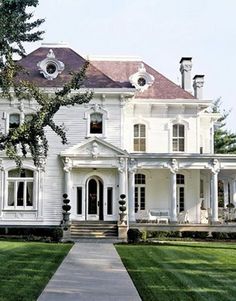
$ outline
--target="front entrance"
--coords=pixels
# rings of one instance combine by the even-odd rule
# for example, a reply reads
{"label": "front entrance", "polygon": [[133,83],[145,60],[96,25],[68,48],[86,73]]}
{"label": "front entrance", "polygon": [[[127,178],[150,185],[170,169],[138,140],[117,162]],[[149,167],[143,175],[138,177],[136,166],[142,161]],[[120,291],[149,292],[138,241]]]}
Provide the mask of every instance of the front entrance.
{"label": "front entrance", "polygon": [[104,219],[103,212],[103,184],[99,177],[91,177],[87,182],[87,186],[86,205],[86,220],[102,220]]}

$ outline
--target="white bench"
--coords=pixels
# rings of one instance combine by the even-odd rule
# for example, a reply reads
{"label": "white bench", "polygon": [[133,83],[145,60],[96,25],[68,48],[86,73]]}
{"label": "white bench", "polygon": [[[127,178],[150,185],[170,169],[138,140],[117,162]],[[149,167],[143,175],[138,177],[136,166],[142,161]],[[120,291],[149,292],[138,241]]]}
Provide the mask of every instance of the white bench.
{"label": "white bench", "polygon": [[149,211],[149,215],[148,220],[151,221],[156,221],[158,223],[166,223],[166,224],[168,223],[170,218],[169,214],[169,210],[163,209],[150,209]]}

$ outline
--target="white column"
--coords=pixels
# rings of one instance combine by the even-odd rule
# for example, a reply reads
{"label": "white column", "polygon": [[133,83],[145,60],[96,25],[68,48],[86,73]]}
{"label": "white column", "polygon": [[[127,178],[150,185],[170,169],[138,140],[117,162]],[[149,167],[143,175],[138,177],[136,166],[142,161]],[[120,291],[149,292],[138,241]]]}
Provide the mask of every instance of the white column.
{"label": "white column", "polygon": [[171,203],[171,209],[170,220],[172,223],[176,223],[177,221],[177,204],[176,187],[176,174],[175,172],[171,172]]}
{"label": "white column", "polygon": [[126,190],[125,192],[125,171],[123,170],[119,170],[119,198],[121,194],[125,194]]}
{"label": "white column", "polygon": [[68,198],[72,197],[70,195],[71,177],[70,168],[66,168],[66,166],[64,169],[65,173],[65,177],[64,180],[65,178],[64,192],[62,193],[66,193],[68,196]]}
{"label": "white column", "polygon": [[232,202],[236,208],[236,188],[235,184],[236,184],[235,180],[236,179],[232,180]]}
{"label": "white column", "polygon": [[224,185],[224,208],[226,208],[226,206],[227,206],[229,202],[228,187],[228,181],[226,180],[223,181]]}
{"label": "white column", "polygon": [[129,171],[128,186],[128,194],[129,212],[129,220],[131,221],[135,221],[135,201],[134,197],[135,185],[135,172],[133,171]]}
{"label": "white column", "polygon": [[211,204],[212,208],[212,222],[218,222],[218,172],[212,172],[212,200]]}

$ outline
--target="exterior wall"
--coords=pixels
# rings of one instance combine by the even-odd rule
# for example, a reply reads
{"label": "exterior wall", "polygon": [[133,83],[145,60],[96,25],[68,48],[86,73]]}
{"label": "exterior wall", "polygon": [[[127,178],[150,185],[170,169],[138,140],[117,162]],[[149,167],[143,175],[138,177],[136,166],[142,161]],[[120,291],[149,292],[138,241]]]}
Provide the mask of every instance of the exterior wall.
{"label": "exterior wall", "polygon": [[202,145],[204,153],[209,153],[211,149],[211,145],[209,137],[210,131],[210,118],[201,120],[196,109],[191,107],[184,110],[181,105],[167,107],[163,105],[138,104],[138,101],[127,104],[125,111],[124,116],[124,125],[125,129],[129,129],[124,138],[124,143],[125,149],[129,152],[134,152],[133,147],[133,128],[134,124],[146,124],[146,153],[168,153],[172,152],[172,126],[176,123],[180,123],[185,125],[185,153],[200,153],[200,148]]}

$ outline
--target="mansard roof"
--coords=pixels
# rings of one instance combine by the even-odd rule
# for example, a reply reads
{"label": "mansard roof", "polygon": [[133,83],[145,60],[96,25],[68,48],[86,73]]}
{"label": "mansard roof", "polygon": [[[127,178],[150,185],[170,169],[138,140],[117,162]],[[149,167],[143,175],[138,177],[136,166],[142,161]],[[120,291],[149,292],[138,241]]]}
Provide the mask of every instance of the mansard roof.
{"label": "mansard roof", "polygon": [[[129,81],[129,77],[138,71],[138,70],[142,62],[148,73],[154,77],[154,82],[149,88],[142,92],[136,92],[136,98],[147,99],[195,99],[195,97],[168,79],[150,66],[139,60],[135,61],[123,60],[106,60],[89,61],[91,62],[87,70],[87,78],[84,83],[84,86],[88,88],[134,88]],[[19,74],[17,78],[28,80],[34,82],[37,86],[49,88],[52,87],[60,87],[70,80],[71,76],[71,72],[78,72],[85,62],[84,58],[68,47],[53,47],[53,52],[58,60],[64,63],[64,69],[57,77],[52,80],[46,79],[39,71],[37,65],[38,63],[46,58],[50,50],[50,47],[40,47],[18,62],[22,66],[23,66],[27,73]]]}
{"label": "mansard roof", "polygon": [[[64,48],[52,48],[56,58],[65,64],[65,68],[62,73],[58,75],[55,79],[51,80],[46,79],[39,71],[37,65],[38,63],[46,58],[50,49],[51,48],[45,47],[40,47],[22,59],[18,62],[25,70],[28,74],[20,74],[17,78],[28,80],[34,82],[37,86],[42,87],[60,87],[70,80],[72,76],[70,72],[77,72],[81,69],[84,64],[86,60],[81,56],[75,52],[71,49],[66,47]],[[111,79],[101,71],[97,69],[94,65],[90,64],[87,70],[87,78],[85,81],[84,86],[90,88],[122,88],[122,86]]]}
{"label": "mansard roof", "polygon": [[132,87],[129,81],[129,76],[135,73],[138,69],[141,63],[143,63],[145,68],[148,73],[152,75],[155,79],[151,87],[144,91],[136,93],[136,98],[142,98],[165,99],[174,99],[178,98],[187,99],[196,99],[193,95],[183,89],[168,79],[160,73],[145,63],[141,61],[105,61],[92,61],[91,63],[100,70],[107,75],[113,80],[120,83],[124,87]]}

